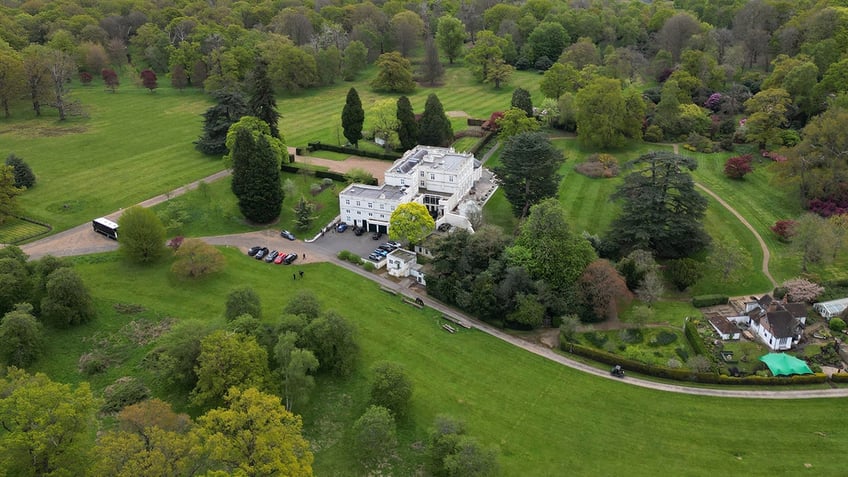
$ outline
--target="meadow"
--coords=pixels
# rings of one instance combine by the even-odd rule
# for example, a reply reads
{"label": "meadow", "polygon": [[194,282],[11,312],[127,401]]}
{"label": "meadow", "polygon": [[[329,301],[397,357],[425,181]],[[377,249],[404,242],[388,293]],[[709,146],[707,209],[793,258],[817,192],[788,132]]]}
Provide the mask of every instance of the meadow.
{"label": "meadow", "polygon": [[[45,371],[58,380],[77,383],[83,379],[76,370],[77,358],[94,346],[90,337],[123,329],[133,316],[116,312],[116,304],[141,306],[150,320],[195,318],[216,326],[221,325],[226,293],[237,286],[251,285],[262,298],[264,320],[272,322],[298,289],[309,289],[317,295],[325,308],[336,310],[355,324],[362,353],[355,375],[343,380],[321,377],[309,405],[297,411],[304,416],[305,434],[314,445],[316,475],[362,476],[348,447],[346,429],[365,410],[370,366],[382,359],[403,364],[415,386],[409,419],[399,423],[398,459],[390,470],[393,475],[411,475],[421,463],[428,429],[437,414],[446,414],[467,422],[470,435],[500,449],[501,475],[712,475],[719,473],[742,475],[813,472],[817,475],[841,475],[845,469],[837,455],[848,445],[845,417],[833,408],[833,401],[815,400],[796,401],[707,398],[653,391],[579,373],[474,330],[450,335],[441,330],[438,312],[411,308],[353,273],[326,263],[297,266],[306,272],[303,281],[284,280],[281,268],[248,259],[240,250],[226,248],[227,268],[219,275],[198,281],[178,281],[168,271],[168,261],[149,267],[130,266],[113,254],[78,257],[76,266],[94,296],[101,315],[92,323],[67,331],[50,330],[49,356],[36,363],[32,371]],[[153,388],[155,395],[175,401],[179,410],[198,411],[185,406],[185,399],[150,381],[140,360],[153,344],[127,348],[126,359],[105,374],[91,379],[96,392],[121,375],[138,375]],[[785,432],[773,432],[776,415]]]}

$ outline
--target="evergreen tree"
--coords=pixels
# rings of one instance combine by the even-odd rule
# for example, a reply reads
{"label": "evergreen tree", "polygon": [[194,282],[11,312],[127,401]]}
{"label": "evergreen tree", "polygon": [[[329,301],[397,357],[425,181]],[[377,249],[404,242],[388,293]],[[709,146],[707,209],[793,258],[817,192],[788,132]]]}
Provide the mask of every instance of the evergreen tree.
{"label": "evergreen tree", "polygon": [[314,214],[315,208],[313,204],[308,201],[302,195],[294,210],[296,221],[298,228],[303,229],[308,228],[311,223],[315,218]]}
{"label": "evergreen tree", "polygon": [[533,107],[531,97],[529,91],[519,87],[514,90],[511,101],[511,107],[520,109],[524,111],[528,117],[533,117]]}
{"label": "evergreen tree", "polygon": [[249,105],[250,115],[258,117],[268,124],[272,136],[276,138],[280,138],[278,123],[280,115],[278,111],[271,80],[267,73],[268,65],[266,61],[262,59],[258,59],[253,74],[253,93]]}
{"label": "evergreen tree", "polygon": [[247,105],[241,94],[236,92],[220,91],[213,94],[217,104],[206,111],[203,116],[204,118],[203,135],[194,143],[196,148],[204,154],[221,156],[227,153],[226,140],[227,132],[232,124],[238,122],[241,117],[247,114]]}
{"label": "evergreen tree", "polygon": [[453,133],[451,124],[444,112],[443,106],[435,94],[430,94],[425,104],[425,108],[419,123],[419,144],[434,146],[442,146],[450,142],[453,138]]}
{"label": "evergreen tree", "polygon": [[36,177],[32,170],[26,162],[12,153],[6,158],[5,165],[13,167],[14,183],[15,187],[22,188],[30,188],[34,186],[36,181]]}
{"label": "evergreen tree", "polygon": [[345,138],[356,147],[358,147],[358,142],[362,137],[362,131],[364,120],[364,111],[358,93],[355,88],[351,88],[348,92],[345,105],[342,112],[341,120]]}
{"label": "evergreen tree", "polygon": [[422,67],[422,81],[429,84],[431,86],[435,86],[442,78],[444,74],[444,68],[439,59],[438,50],[433,39],[429,37],[425,42],[425,58]]}
{"label": "evergreen tree", "polygon": [[237,129],[230,156],[232,160],[232,169],[231,190],[237,198],[247,194],[251,185],[249,181],[249,168],[250,162],[256,154],[256,142],[254,136],[248,128]]}
{"label": "evergreen tree", "polygon": [[[239,150],[239,158],[234,157],[233,178],[233,191],[240,190],[236,194],[240,211],[249,220],[256,223],[268,223],[279,217],[281,210],[283,197],[280,174],[279,165],[272,147],[265,136],[260,136],[252,145],[253,139],[250,133],[245,134],[240,132],[233,150],[241,149],[238,143],[242,141],[249,141],[243,151]],[[237,169],[236,165],[237,161],[241,163]],[[248,154],[248,150],[252,150],[253,154]]]}
{"label": "evergreen tree", "polygon": [[411,103],[407,96],[401,96],[397,101],[397,112],[398,128],[397,132],[401,147],[405,150],[412,149],[417,143],[419,132],[418,124],[415,118]]}
{"label": "evergreen tree", "polygon": [[555,197],[561,177],[557,172],[565,159],[562,153],[554,147],[542,132],[525,132],[508,138],[501,154],[501,166],[495,169],[498,181],[512,207],[515,217],[523,218],[527,216],[531,206],[547,198]]}

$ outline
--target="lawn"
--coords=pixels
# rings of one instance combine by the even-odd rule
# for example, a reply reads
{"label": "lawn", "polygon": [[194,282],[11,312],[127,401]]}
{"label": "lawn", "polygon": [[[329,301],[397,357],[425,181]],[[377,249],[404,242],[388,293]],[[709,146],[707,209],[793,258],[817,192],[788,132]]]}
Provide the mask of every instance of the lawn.
{"label": "lawn", "polygon": [[[145,268],[127,265],[111,254],[81,258],[77,267],[98,303],[101,315],[93,324],[67,331],[51,331],[49,353],[33,369],[48,372],[56,379],[73,382],[81,380],[75,370],[78,356],[92,347],[82,339],[98,331],[119,330],[129,318],[108,310],[116,303],[141,304],[149,317],[197,318],[221,325],[226,292],[238,286],[251,285],[261,297],[266,320],[273,320],[298,288],[313,290],[327,309],[335,309],[355,323],[363,353],[356,373],[347,380],[321,378],[309,406],[303,410],[305,432],[316,451],[315,475],[361,476],[346,445],[346,431],[366,406],[368,368],[377,360],[399,361],[406,369],[415,386],[410,418],[400,424],[399,463],[388,473],[411,476],[423,458],[420,446],[435,415],[447,414],[466,421],[470,434],[500,449],[502,475],[708,475],[716,474],[759,475],[804,471],[808,463],[817,475],[842,475],[845,469],[840,460],[832,458],[848,446],[848,435],[842,431],[848,422],[829,400],[767,401],[700,397],[653,391],[587,375],[549,361],[477,331],[461,330],[452,336],[441,330],[437,312],[410,308],[357,275],[328,264],[300,265],[306,279],[291,282],[279,267],[250,260],[233,248],[225,251],[229,266],[221,275],[197,282],[184,282],[169,276],[167,263]],[[136,348],[121,366],[94,380],[95,391],[118,375],[139,374],[140,359],[147,347]],[[781,416],[781,426],[793,432],[774,433],[774,416]],[[154,386],[157,396],[165,391]]]}
{"label": "lawn", "polygon": [[656,366],[668,366],[669,360],[673,359],[680,363],[685,363],[687,357],[695,355],[680,327],[651,327],[604,331],[596,331],[579,334],[579,340],[582,344],[591,346],[634,360]]}
{"label": "lawn", "polygon": [[[169,235],[181,235],[194,237],[238,233],[266,229],[268,225],[258,226],[247,223],[238,208],[237,201],[230,189],[231,180],[227,178],[206,185],[153,208],[168,227]],[[291,230],[304,237],[312,237],[339,214],[338,193],[345,185],[336,182],[316,195],[311,194],[310,187],[316,184],[322,184],[323,179],[306,174],[284,173],[282,175],[282,181],[292,180],[298,193],[284,198],[281,216],[274,226]],[[296,225],[294,209],[302,196],[315,205],[316,209],[312,223],[307,229],[298,229]],[[172,218],[184,217],[173,222]]]}
{"label": "lawn", "polygon": [[50,231],[49,227],[17,218],[18,217],[8,217],[0,228],[0,243],[4,243],[11,244],[24,242],[34,237],[40,236]]}
{"label": "lawn", "polygon": [[24,215],[50,223],[57,232],[142,201],[223,169],[222,160],[202,155],[191,144],[200,135],[202,122],[201,115],[210,104],[206,96],[199,92],[190,90],[181,92],[163,85],[154,93],[135,87],[127,79],[115,94],[106,92],[100,85],[85,87],[74,85],[73,95],[88,111],[88,118],[73,118],[61,123],[49,107],[41,118],[35,118],[26,104],[20,102],[15,105],[11,119],[0,119],[0,134],[3,138],[0,154],[4,157],[12,152],[26,161],[38,177],[37,185],[21,195],[19,201]]}

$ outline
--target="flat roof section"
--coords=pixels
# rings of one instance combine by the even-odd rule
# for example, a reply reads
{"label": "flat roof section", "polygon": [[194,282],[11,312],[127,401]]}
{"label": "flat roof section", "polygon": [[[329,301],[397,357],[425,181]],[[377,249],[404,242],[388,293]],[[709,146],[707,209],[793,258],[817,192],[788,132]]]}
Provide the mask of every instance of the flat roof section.
{"label": "flat roof section", "polygon": [[357,198],[395,200],[399,200],[405,196],[405,188],[389,185],[371,186],[360,184],[352,184],[340,193],[340,196],[347,196]]}

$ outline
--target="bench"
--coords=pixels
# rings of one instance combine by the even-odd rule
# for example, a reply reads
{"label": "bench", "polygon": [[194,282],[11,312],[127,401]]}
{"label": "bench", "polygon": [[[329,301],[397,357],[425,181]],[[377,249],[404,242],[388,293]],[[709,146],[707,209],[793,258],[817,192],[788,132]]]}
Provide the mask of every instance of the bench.
{"label": "bench", "polygon": [[392,289],[382,286],[379,289],[385,292],[393,295],[397,295],[398,293],[398,292]]}
{"label": "bench", "polygon": [[442,328],[452,334],[456,332],[456,331],[454,328],[447,324],[442,324]]}
{"label": "bench", "polygon": [[419,309],[423,309],[423,305],[422,305],[411,299],[407,297],[404,297],[403,302],[411,306],[413,306]]}
{"label": "bench", "polygon": [[463,321],[457,318],[455,318],[451,316],[443,314],[443,319],[450,321],[454,323],[467,329],[472,329],[472,326],[469,325]]}

